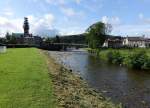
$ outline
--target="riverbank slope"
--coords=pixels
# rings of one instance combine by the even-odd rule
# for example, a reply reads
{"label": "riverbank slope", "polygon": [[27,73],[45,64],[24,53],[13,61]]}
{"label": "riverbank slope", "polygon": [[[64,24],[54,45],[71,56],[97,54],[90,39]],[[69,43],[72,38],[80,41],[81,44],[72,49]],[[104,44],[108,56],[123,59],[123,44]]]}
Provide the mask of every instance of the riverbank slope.
{"label": "riverbank slope", "polygon": [[56,97],[56,102],[58,106],[58,108],[119,108],[122,106],[116,105],[115,105],[111,102],[105,98],[99,93],[92,89],[93,88],[88,87],[87,83],[78,75],[73,73],[71,70],[67,70],[66,68],[59,64],[55,61],[56,58],[50,56],[48,52],[44,51],[48,59],[47,60],[48,66],[49,64],[49,69],[50,75],[52,78],[53,85],[54,89],[54,94]]}

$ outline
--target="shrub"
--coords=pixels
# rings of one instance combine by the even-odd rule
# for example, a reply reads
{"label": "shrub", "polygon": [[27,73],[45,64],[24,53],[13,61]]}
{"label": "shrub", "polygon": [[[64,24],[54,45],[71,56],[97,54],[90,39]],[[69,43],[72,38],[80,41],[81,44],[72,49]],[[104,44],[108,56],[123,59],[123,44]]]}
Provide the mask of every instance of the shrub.
{"label": "shrub", "polygon": [[147,59],[143,66],[142,65],[142,69],[149,70],[150,70],[150,58],[147,58]]}
{"label": "shrub", "polygon": [[106,56],[108,61],[108,62],[112,63],[113,61],[113,52],[112,51],[108,51]]}
{"label": "shrub", "polygon": [[122,64],[124,59],[124,58],[119,51],[109,51],[107,54],[107,58],[108,62],[116,64]]}
{"label": "shrub", "polygon": [[105,51],[107,50],[103,51],[105,50],[99,52],[100,58],[104,60],[106,60],[110,63],[119,64],[127,65],[126,66],[131,68],[138,69],[150,70],[150,54],[148,57],[148,53],[145,49],[141,49],[127,50],[118,50],[108,49],[110,50]]}
{"label": "shrub", "polygon": [[148,64],[145,64],[148,60],[149,62],[148,57],[149,56],[147,56],[145,51],[137,51],[135,52],[130,55],[129,56],[128,60],[129,58],[128,62],[129,60],[128,65],[133,68],[138,69],[146,68]]}

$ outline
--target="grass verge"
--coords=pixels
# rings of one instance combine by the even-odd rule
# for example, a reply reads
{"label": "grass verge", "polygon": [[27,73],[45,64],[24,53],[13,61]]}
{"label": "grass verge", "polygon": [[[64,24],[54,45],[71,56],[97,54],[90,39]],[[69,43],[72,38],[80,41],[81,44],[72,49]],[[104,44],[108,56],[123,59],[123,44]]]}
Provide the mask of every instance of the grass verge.
{"label": "grass verge", "polygon": [[54,105],[52,91],[52,85],[48,70],[46,63],[46,59],[44,55],[41,55],[39,50],[35,48],[22,48],[20,49],[8,49],[7,53],[3,54],[0,54],[0,108],[54,108]]}

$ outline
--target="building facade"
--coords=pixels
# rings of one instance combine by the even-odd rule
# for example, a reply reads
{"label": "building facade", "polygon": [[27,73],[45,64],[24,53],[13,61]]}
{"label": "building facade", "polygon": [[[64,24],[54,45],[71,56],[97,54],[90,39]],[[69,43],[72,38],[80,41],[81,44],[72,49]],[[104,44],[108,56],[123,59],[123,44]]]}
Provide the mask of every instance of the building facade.
{"label": "building facade", "polygon": [[20,44],[29,45],[40,46],[42,42],[42,38],[38,36],[33,36],[33,35],[29,33],[29,27],[30,29],[29,25],[28,18],[25,17],[24,19],[23,30],[24,28],[24,33],[12,33],[12,37],[14,37],[15,41],[16,42],[12,44]]}
{"label": "building facade", "polygon": [[139,48],[143,48],[150,47],[150,39],[149,38],[145,38],[144,36],[142,37],[128,37],[124,38],[123,42],[123,46],[131,47],[132,48],[137,48],[135,47]]}
{"label": "building facade", "polygon": [[145,47],[150,48],[150,39],[148,38],[146,38],[145,43]]}
{"label": "building facade", "polygon": [[22,44],[29,45],[40,46],[42,42],[42,38],[39,36],[32,36],[30,33],[30,36],[26,36],[26,38],[23,33],[12,33],[12,36],[15,37],[15,42],[10,44]]}
{"label": "building facade", "polygon": [[114,48],[119,48],[123,47],[123,43],[122,45],[123,41],[123,38],[120,36],[109,36],[105,41],[103,47]]}
{"label": "building facade", "polygon": [[114,48],[120,48],[124,47],[135,48],[150,48],[150,38],[145,38],[144,36],[140,37],[141,36],[137,37],[130,37],[126,36],[128,37],[114,36],[109,36],[104,43],[103,47]]}

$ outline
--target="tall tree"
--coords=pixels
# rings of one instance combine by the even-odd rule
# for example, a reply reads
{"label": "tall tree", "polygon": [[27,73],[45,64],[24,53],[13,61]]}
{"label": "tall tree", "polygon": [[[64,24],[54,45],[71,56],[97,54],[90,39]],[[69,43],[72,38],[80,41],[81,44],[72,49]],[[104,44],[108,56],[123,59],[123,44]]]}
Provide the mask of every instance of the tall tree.
{"label": "tall tree", "polygon": [[11,36],[8,31],[5,36],[8,42],[11,38]]}
{"label": "tall tree", "polygon": [[13,33],[9,42],[11,44],[17,44],[17,39],[15,35]]}
{"label": "tall tree", "polygon": [[57,34],[56,37],[56,41],[54,42],[59,43],[60,43],[60,38]]}
{"label": "tall tree", "polygon": [[102,22],[98,22],[94,24],[89,27],[86,31],[86,35],[88,43],[90,48],[97,48],[101,47],[104,43],[107,36],[106,36],[110,31],[111,33],[112,27],[110,24],[106,24]]}
{"label": "tall tree", "polygon": [[5,38],[1,38],[0,36],[0,43],[5,44],[6,43],[6,39]]}
{"label": "tall tree", "polygon": [[45,40],[45,43],[53,43],[53,39],[49,37],[48,36]]}

